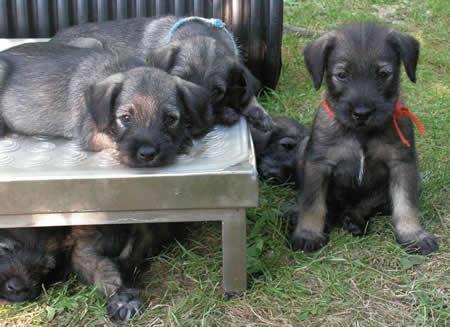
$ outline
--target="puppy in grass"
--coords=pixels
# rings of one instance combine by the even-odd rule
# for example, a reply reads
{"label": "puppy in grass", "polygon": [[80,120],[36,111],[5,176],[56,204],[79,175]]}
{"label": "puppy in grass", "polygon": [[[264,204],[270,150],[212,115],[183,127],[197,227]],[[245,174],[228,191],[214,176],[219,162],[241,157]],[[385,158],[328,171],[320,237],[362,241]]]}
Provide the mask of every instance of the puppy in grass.
{"label": "puppy in grass", "polygon": [[0,136],[10,131],[27,135],[44,135],[74,139],[78,140],[84,149],[90,151],[99,151],[111,148],[119,150],[119,157],[123,163],[135,167],[151,167],[165,165],[173,162],[177,154],[183,152],[192,139],[204,135],[212,125],[212,119],[208,91],[199,86],[171,75],[159,69],[149,67],[143,62],[127,54],[103,49],[99,46],[88,47],[94,42],[87,45],[89,38],[80,39],[83,47],[76,47],[77,40],[72,40],[70,45],[51,43],[29,43],[0,52]]}
{"label": "puppy in grass", "polygon": [[44,287],[46,287],[55,282],[63,280],[68,276],[70,269],[69,270],[70,247],[66,242],[66,236],[70,228],[58,227],[46,227],[44,228],[30,228],[0,229],[0,302],[14,303],[34,300],[40,295]]}
{"label": "puppy in grass", "polygon": [[182,235],[182,224],[173,223],[169,224],[150,224],[118,225],[90,226],[73,226],[68,239],[73,243],[73,250],[71,259],[72,269],[80,280],[86,284],[94,286],[107,297],[107,309],[109,317],[115,322],[125,322],[140,313],[143,304],[140,298],[138,289],[133,288],[134,280],[139,269],[144,264],[144,260],[158,253],[162,246],[171,240]]}
{"label": "puppy in grass", "polygon": [[381,208],[388,208],[392,213],[392,221],[397,239],[399,243],[424,255],[438,250],[436,239],[424,230],[419,221],[417,204],[418,186],[417,156],[414,141],[414,122],[421,131],[421,123],[402,103],[400,96],[400,68],[402,63],[411,82],[416,82],[416,68],[419,56],[419,42],[411,36],[380,25],[362,23],[348,26],[328,33],[317,40],[308,44],[304,51],[305,62],[316,89],[320,88],[324,77],[327,88],[321,106],[315,116],[309,141],[306,146],[305,155],[298,163],[300,185],[298,218],[291,242],[294,250],[315,251],[329,242],[324,230],[327,215],[362,225],[368,217]]}
{"label": "puppy in grass", "polygon": [[282,116],[272,116],[273,126],[271,131],[265,132],[251,126],[251,133],[254,145],[257,164],[257,169],[260,176],[265,179],[271,179],[275,182],[280,183],[296,182],[296,173],[297,157],[303,156],[304,149],[309,135],[310,130],[297,121],[291,118]]}
{"label": "puppy in grass", "polygon": [[246,67],[243,62],[236,41],[220,20],[209,20],[198,17],[185,17],[165,16],[156,18],[134,18],[97,23],[91,23],[74,26],[61,30],[53,37],[51,42],[70,43],[75,38],[93,38],[101,42],[105,48],[119,49],[148,62],[148,64],[162,69],[171,74],[202,86],[210,91],[210,102],[213,107],[215,122],[219,124],[231,125],[238,121],[241,115],[245,116],[252,126],[263,131],[268,131],[273,126],[270,116],[258,102],[256,96],[261,87],[260,83]]}

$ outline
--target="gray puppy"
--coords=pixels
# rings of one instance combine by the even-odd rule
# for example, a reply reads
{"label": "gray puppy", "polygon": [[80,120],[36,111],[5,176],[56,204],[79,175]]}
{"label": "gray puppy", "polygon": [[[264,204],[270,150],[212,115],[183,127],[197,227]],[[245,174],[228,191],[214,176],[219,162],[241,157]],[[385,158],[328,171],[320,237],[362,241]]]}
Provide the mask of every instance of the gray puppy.
{"label": "gray puppy", "polygon": [[170,75],[159,69],[147,67],[142,61],[130,56],[98,48],[84,48],[52,43],[36,43],[20,45],[0,53],[0,131],[2,135],[8,130],[27,135],[39,134],[60,137],[78,139],[85,150],[98,151],[109,148],[118,148],[121,161],[131,166],[157,166],[170,163],[190,139],[205,133],[212,124],[208,92],[199,86]]}
{"label": "gray puppy", "polygon": [[144,259],[155,255],[163,245],[181,234],[180,224],[147,224],[91,226],[73,226],[69,238],[73,244],[73,250],[71,259],[73,270],[82,281],[89,285],[93,285],[108,298],[107,310],[111,319],[118,322],[124,322],[138,314],[142,306],[138,290],[130,287],[133,283],[137,272],[144,262]]}
{"label": "gray puppy", "polygon": [[260,84],[242,62],[234,39],[220,23],[213,23],[199,19],[188,19],[171,16],[157,18],[135,18],[108,22],[92,23],[71,27],[58,32],[51,41],[66,43],[77,37],[87,37],[94,38],[103,43],[105,47],[124,50],[141,59],[174,75],[202,86],[210,90],[211,94],[211,102],[214,108],[216,122],[227,125],[235,123],[239,118],[240,114],[245,115],[253,126],[264,131],[270,130],[272,124],[270,117],[257,101],[255,96],[260,88]]}
{"label": "gray puppy", "polygon": [[302,157],[308,138],[310,131],[303,125],[291,118],[280,116],[272,116],[273,124],[272,130],[268,132],[264,132],[255,128],[251,128],[251,133],[255,149],[258,173],[262,178],[270,178],[280,183],[296,182],[296,175],[297,158]]}
{"label": "gray puppy", "polygon": [[329,239],[324,232],[326,215],[346,215],[354,222],[361,221],[383,207],[392,208],[392,220],[398,242],[425,255],[438,249],[435,239],[422,228],[418,219],[417,196],[417,169],[412,120],[417,120],[410,112],[400,104],[400,62],[404,64],[407,75],[413,83],[416,79],[416,69],[419,53],[419,43],[413,37],[376,24],[355,24],[327,34],[307,45],[304,52],[305,62],[314,82],[316,89],[320,88],[324,75],[327,87],[323,102],[314,119],[311,136],[308,142],[303,160],[299,161],[300,186],[299,213],[296,228],[292,236],[292,245],[295,250],[314,251],[326,244]]}

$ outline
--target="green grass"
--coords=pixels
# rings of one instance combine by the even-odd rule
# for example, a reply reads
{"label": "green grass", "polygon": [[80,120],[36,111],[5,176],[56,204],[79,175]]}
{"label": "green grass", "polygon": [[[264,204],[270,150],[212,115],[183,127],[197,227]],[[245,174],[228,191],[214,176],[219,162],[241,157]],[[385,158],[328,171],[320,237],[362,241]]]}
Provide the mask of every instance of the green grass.
{"label": "green grass", "polygon": [[[145,291],[145,309],[142,316],[132,321],[129,325],[142,326],[162,325],[199,326],[225,325],[238,326],[335,326],[353,325],[358,326],[450,326],[450,197],[450,114],[448,108],[450,101],[450,47],[449,36],[450,6],[447,0],[372,1],[346,0],[285,1],[285,21],[290,24],[314,29],[327,30],[347,22],[364,20],[383,21],[377,14],[377,8],[396,8],[395,14],[384,18],[395,20],[397,29],[413,34],[420,40],[422,45],[417,84],[411,84],[404,75],[403,88],[408,106],[421,118],[427,129],[427,136],[417,140],[424,186],[421,201],[421,219],[425,227],[439,237],[440,251],[427,257],[408,254],[396,244],[389,219],[381,216],[371,222],[367,236],[358,239],[340,230],[334,230],[330,236],[330,243],[320,251],[311,255],[291,252],[286,246],[286,225],[279,222],[278,215],[295,202],[295,193],[288,188],[265,183],[261,184],[260,207],[248,211],[249,289],[242,298],[224,302],[221,287],[221,265],[220,226],[214,223],[202,224],[198,227],[193,227],[188,242],[173,245],[158,257],[152,259],[149,270],[144,273],[142,285]],[[0,324],[6,326],[70,326],[111,324],[105,317],[105,300],[92,289],[72,281],[52,287],[37,303],[12,306],[0,306]],[[286,34],[283,44],[283,71],[277,91],[262,100],[270,112],[288,115],[309,124],[320,99],[320,92],[315,91],[304,67],[301,52],[308,40]]]}

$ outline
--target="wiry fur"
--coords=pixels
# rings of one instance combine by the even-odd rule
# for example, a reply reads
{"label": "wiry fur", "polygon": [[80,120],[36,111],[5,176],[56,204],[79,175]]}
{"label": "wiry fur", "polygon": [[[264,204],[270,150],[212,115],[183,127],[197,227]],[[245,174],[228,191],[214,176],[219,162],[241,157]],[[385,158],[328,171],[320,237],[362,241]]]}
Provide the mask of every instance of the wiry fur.
{"label": "wiry fur", "polygon": [[84,48],[54,43],[36,43],[18,46],[0,53],[0,131],[11,130],[15,132],[30,135],[40,134],[61,137],[78,139],[85,150],[98,151],[108,148],[118,148],[123,162],[132,166],[157,166],[171,162],[189,140],[206,132],[212,124],[207,91],[198,86],[168,74],[158,69],[148,67],[140,60],[121,53],[102,49],[98,47]]}
{"label": "wiry fur", "polygon": [[67,276],[69,271],[68,267],[70,248],[66,245],[65,240],[67,229],[60,227],[55,227],[49,228],[45,227],[43,228],[32,228],[0,229],[0,301],[15,302],[29,301],[34,299],[40,295],[43,287],[57,281],[63,280]]}
{"label": "wiry fur", "polygon": [[296,180],[296,172],[297,158],[303,156],[304,149],[310,132],[307,128],[295,120],[287,117],[277,116],[272,116],[273,126],[272,130],[268,132],[264,132],[254,128],[250,128],[255,149],[258,173],[262,178],[270,178],[280,183],[292,182]]}
{"label": "wiry fur", "polygon": [[114,321],[124,322],[138,314],[142,306],[138,290],[131,288],[135,277],[145,258],[149,258],[157,253],[163,244],[180,234],[182,228],[177,224],[136,224],[131,225],[85,226],[73,227],[70,237],[74,243],[72,258],[72,267],[79,278],[87,284],[93,285],[108,298],[107,310],[109,315]]}
{"label": "wiry fur", "polygon": [[299,178],[300,182],[299,213],[296,228],[292,236],[292,247],[297,250],[313,251],[325,245],[329,239],[324,232],[325,216],[346,220],[363,230],[366,219],[378,210],[392,207],[392,219],[398,241],[422,254],[427,254],[437,250],[438,246],[433,236],[424,231],[419,222],[417,204],[417,163],[412,122],[405,118],[400,119],[400,127],[412,147],[407,147],[401,141],[393,126],[392,117],[395,103],[400,95],[400,65],[402,61],[411,81],[415,82],[419,48],[419,44],[413,37],[376,24],[355,24],[327,34],[307,45],[304,52],[305,63],[318,90],[325,75],[327,89],[325,96],[336,116],[331,117],[322,106],[314,118],[311,136],[306,147],[304,159],[299,161]]}
{"label": "wiry fur", "polygon": [[255,96],[260,88],[260,84],[242,62],[241,58],[235,53],[233,41],[224,31],[202,22],[192,21],[182,25],[173,33],[172,40],[168,40],[169,31],[179,18],[172,16],[156,18],[132,18],[111,22],[93,23],[70,27],[57,33],[51,41],[67,43],[75,38],[84,37],[94,38],[103,43],[105,47],[123,50],[143,60],[170,73],[209,89],[214,110],[216,122],[229,125],[235,123],[239,118],[240,114],[246,116],[252,125],[257,128],[266,131],[271,128],[271,118],[257,101]]}

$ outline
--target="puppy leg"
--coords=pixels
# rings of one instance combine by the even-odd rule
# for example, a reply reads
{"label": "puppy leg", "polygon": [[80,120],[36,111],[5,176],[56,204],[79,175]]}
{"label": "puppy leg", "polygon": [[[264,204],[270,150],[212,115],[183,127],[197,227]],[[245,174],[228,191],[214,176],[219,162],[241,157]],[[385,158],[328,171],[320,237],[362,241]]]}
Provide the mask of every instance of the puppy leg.
{"label": "puppy leg", "polygon": [[306,161],[304,167],[304,175],[301,181],[299,205],[299,213],[296,227],[292,236],[291,245],[294,250],[302,250],[306,252],[312,252],[324,246],[328,241],[328,237],[324,232],[326,216],[327,168],[318,164]]}
{"label": "puppy leg", "polygon": [[94,151],[101,151],[107,149],[114,149],[116,148],[116,144],[108,134],[99,132],[99,133],[92,134],[92,135],[88,143],[89,150]]}
{"label": "puppy leg", "polygon": [[425,231],[421,226],[418,219],[417,198],[417,175],[415,163],[403,163],[396,162],[390,166],[390,192],[393,209],[392,218],[398,242],[403,245],[418,252],[423,255],[426,255],[437,250],[438,245],[434,237]]}
{"label": "puppy leg", "polygon": [[273,126],[273,122],[271,117],[259,103],[254,95],[247,106],[243,109],[242,114],[245,116],[252,126],[259,130],[266,132],[270,131]]}
{"label": "puppy leg", "polygon": [[92,151],[96,152],[108,149],[116,149],[117,145],[109,134],[103,132],[99,132],[95,126],[90,122],[83,122],[80,131],[80,143],[83,148],[88,151]]}
{"label": "puppy leg", "polygon": [[137,290],[126,288],[124,287],[121,275],[117,266],[112,260],[99,254],[96,248],[96,241],[98,237],[94,227],[76,227],[72,233],[76,243],[73,250],[72,257],[72,266],[78,277],[86,283],[94,286],[108,297],[108,303],[107,307],[108,313],[112,320],[120,322],[125,322],[137,314],[142,304]]}
{"label": "puppy leg", "polygon": [[350,233],[354,236],[361,236],[366,233],[366,229],[370,216],[379,213],[387,215],[391,213],[390,204],[390,200],[387,189],[382,189],[370,193],[355,205],[355,207],[344,210],[342,216],[342,228]]}
{"label": "puppy leg", "polygon": [[239,113],[235,110],[233,108],[227,107],[226,107],[218,109],[215,113],[217,123],[227,126],[229,126],[233,125],[239,121],[240,117]]}

